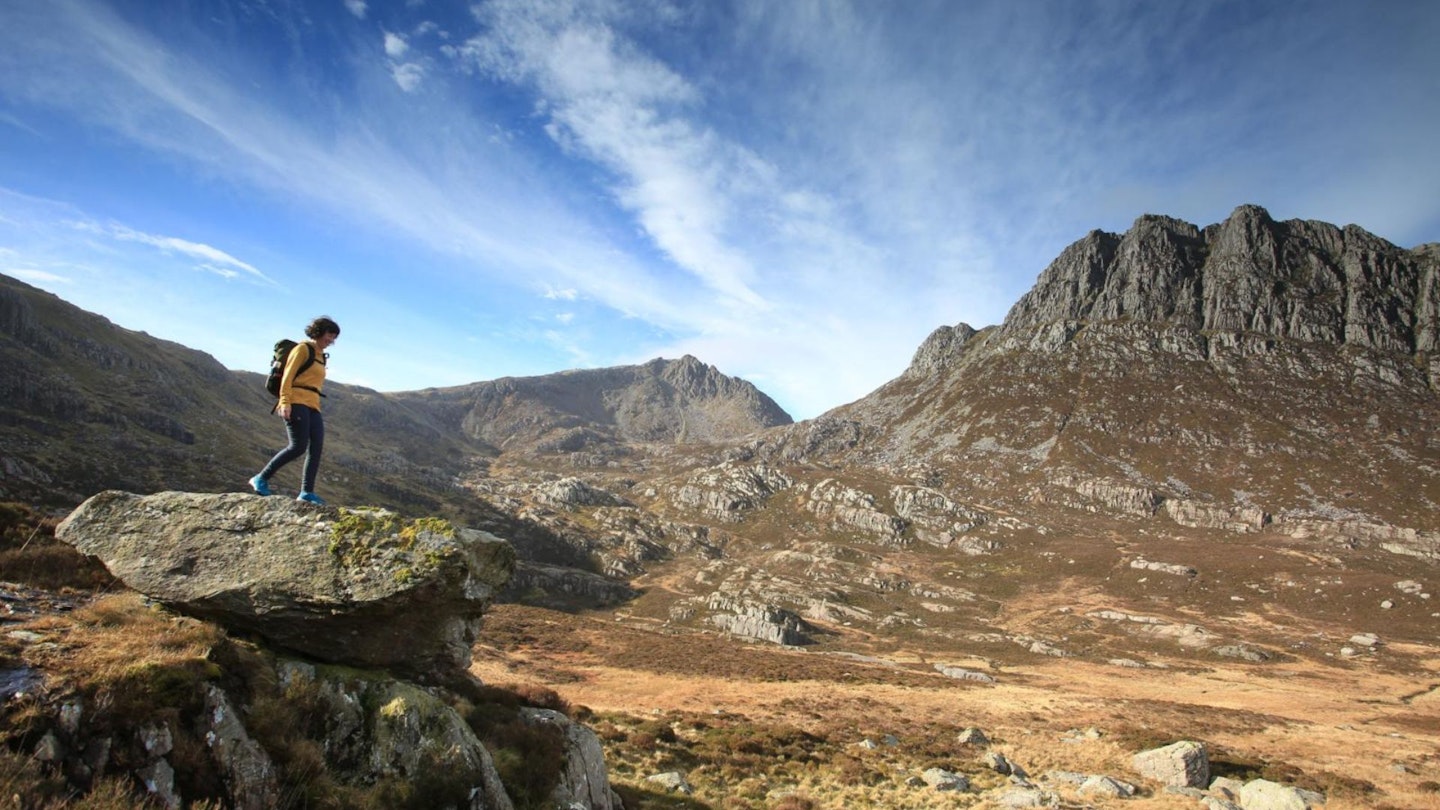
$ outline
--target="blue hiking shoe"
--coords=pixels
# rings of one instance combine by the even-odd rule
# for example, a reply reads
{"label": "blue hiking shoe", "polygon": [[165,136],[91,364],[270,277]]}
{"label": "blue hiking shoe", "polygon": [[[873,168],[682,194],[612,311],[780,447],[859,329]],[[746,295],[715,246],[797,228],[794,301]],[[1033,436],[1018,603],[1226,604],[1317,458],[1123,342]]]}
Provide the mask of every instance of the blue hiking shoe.
{"label": "blue hiking shoe", "polygon": [[326,505],[326,501],[314,493],[301,491],[297,497],[297,501],[308,503],[321,506]]}
{"label": "blue hiking shoe", "polygon": [[257,495],[264,496],[268,496],[272,494],[267,481],[258,474],[249,480],[249,484]]}

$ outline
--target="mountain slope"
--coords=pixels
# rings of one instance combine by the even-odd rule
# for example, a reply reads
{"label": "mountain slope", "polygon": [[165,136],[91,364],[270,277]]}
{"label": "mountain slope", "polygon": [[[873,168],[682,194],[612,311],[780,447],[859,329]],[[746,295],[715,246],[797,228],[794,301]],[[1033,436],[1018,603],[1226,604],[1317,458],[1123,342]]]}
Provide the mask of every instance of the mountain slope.
{"label": "mountain slope", "polygon": [[1358,228],[1297,221],[1276,223],[1260,208],[1243,205],[1225,222],[1202,229],[1165,217],[1142,216],[1124,236],[1093,232],[1063,251],[999,326],[978,332],[963,324],[939,329],[920,347],[906,373],[867,396],[757,447],[771,457],[919,467],[965,497],[998,503],[1058,502],[1125,514],[1172,512],[1205,525],[1249,524],[1258,529],[1273,519],[1347,521],[1428,532],[1440,525],[1440,441],[1429,427],[1440,421],[1440,358],[1435,354],[1440,303],[1440,245],[1403,250]]}

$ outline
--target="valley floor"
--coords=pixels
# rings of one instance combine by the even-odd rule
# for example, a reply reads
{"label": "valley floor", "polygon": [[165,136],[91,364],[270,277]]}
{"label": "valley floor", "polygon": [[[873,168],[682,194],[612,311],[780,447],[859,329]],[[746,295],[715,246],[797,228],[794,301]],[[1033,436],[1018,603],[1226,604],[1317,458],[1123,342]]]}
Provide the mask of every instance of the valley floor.
{"label": "valley floor", "polygon": [[[538,684],[555,690],[572,705],[588,707],[606,745],[614,780],[648,807],[852,807],[984,807],[992,804],[1006,780],[981,763],[982,750],[954,742],[959,730],[978,726],[1001,754],[1036,777],[1055,771],[1107,775],[1143,788],[1135,799],[1105,799],[1060,791],[1067,803],[1140,808],[1200,808],[1197,799],[1172,794],[1138,776],[1129,763],[1134,752],[1184,739],[1202,741],[1209,749],[1213,774],[1281,781],[1325,793],[1328,808],[1432,808],[1440,805],[1440,661],[1431,649],[1395,651],[1421,663],[1418,669],[1400,673],[1357,661],[1329,663],[1302,659],[1267,664],[1171,662],[1169,666],[1135,669],[1069,659],[1041,658],[991,667],[992,684],[945,678],[919,653],[888,653],[882,658],[789,650],[696,634],[675,634],[627,624],[603,613],[585,617],[505,604],[489,615],[472,671],[488,682]],[[968,775],[973,791],[943,795],[905,781],[934,766]],[[706,744],[719,728],[775,746],[756,760],[731,761],[743,746]],[[656,790],[646,777],[668,769],[684,772],[696,792],[682,801]],[[859,744],[894,738],[872,750]]]}

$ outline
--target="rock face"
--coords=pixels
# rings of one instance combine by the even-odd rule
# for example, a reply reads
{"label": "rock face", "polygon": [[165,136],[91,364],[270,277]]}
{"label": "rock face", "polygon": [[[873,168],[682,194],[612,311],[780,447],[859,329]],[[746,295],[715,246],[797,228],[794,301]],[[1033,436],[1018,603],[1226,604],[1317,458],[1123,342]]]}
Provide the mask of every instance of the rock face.
{"label": "rock face", "polygon": [[1130,320],[1173,324],[1198,331],[1248,332],[1303,341],[1354,345],[1377,350],[1410,353],[1435,350],[1440,301],[1435,250],[1404,251],[1355,226],[1340,227],[1313,221],[1275,222],[1262,207],[1248,205],[1237,208],[1225,222],[1204,229],[1164,216],[1142,216],[1123,237],[1096,231],[1066,249],[1008,314],[1004,331],[1021,336],[1053,322]]}
{"label": "rock face", "polygon": [[277,645],[326,661],[392,669],[426,677],[467,667],[482,612],[511,575],[515,557],[509,544],[491,535],[429,519],[404,524],[388,512],[354,513],[241,494],[195,494],[167,492],[145,497],[111,490],[88,499],[58,526],[56,535],[82,552],[99,558],[109,570],[132,588],[179,611],[262,636]]}

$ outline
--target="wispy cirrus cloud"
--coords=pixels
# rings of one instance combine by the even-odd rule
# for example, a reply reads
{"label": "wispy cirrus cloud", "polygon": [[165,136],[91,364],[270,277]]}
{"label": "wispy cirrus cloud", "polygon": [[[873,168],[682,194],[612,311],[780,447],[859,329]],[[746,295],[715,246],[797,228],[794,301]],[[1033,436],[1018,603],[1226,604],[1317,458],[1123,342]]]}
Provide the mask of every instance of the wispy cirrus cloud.
{"label": "wispy cirrus cloud", "polygon": [[100,235],[124,242],[130,242],[150,246],[169,254],[176,254],[196,260],[195,268],[226,278],[246,277],[274,286],[274,280],[252,265],[212,246],[177,237],[157,235],[143,232],[115,223],[102,224],[86,221],[71,221],[70,226],[79,231]]}

